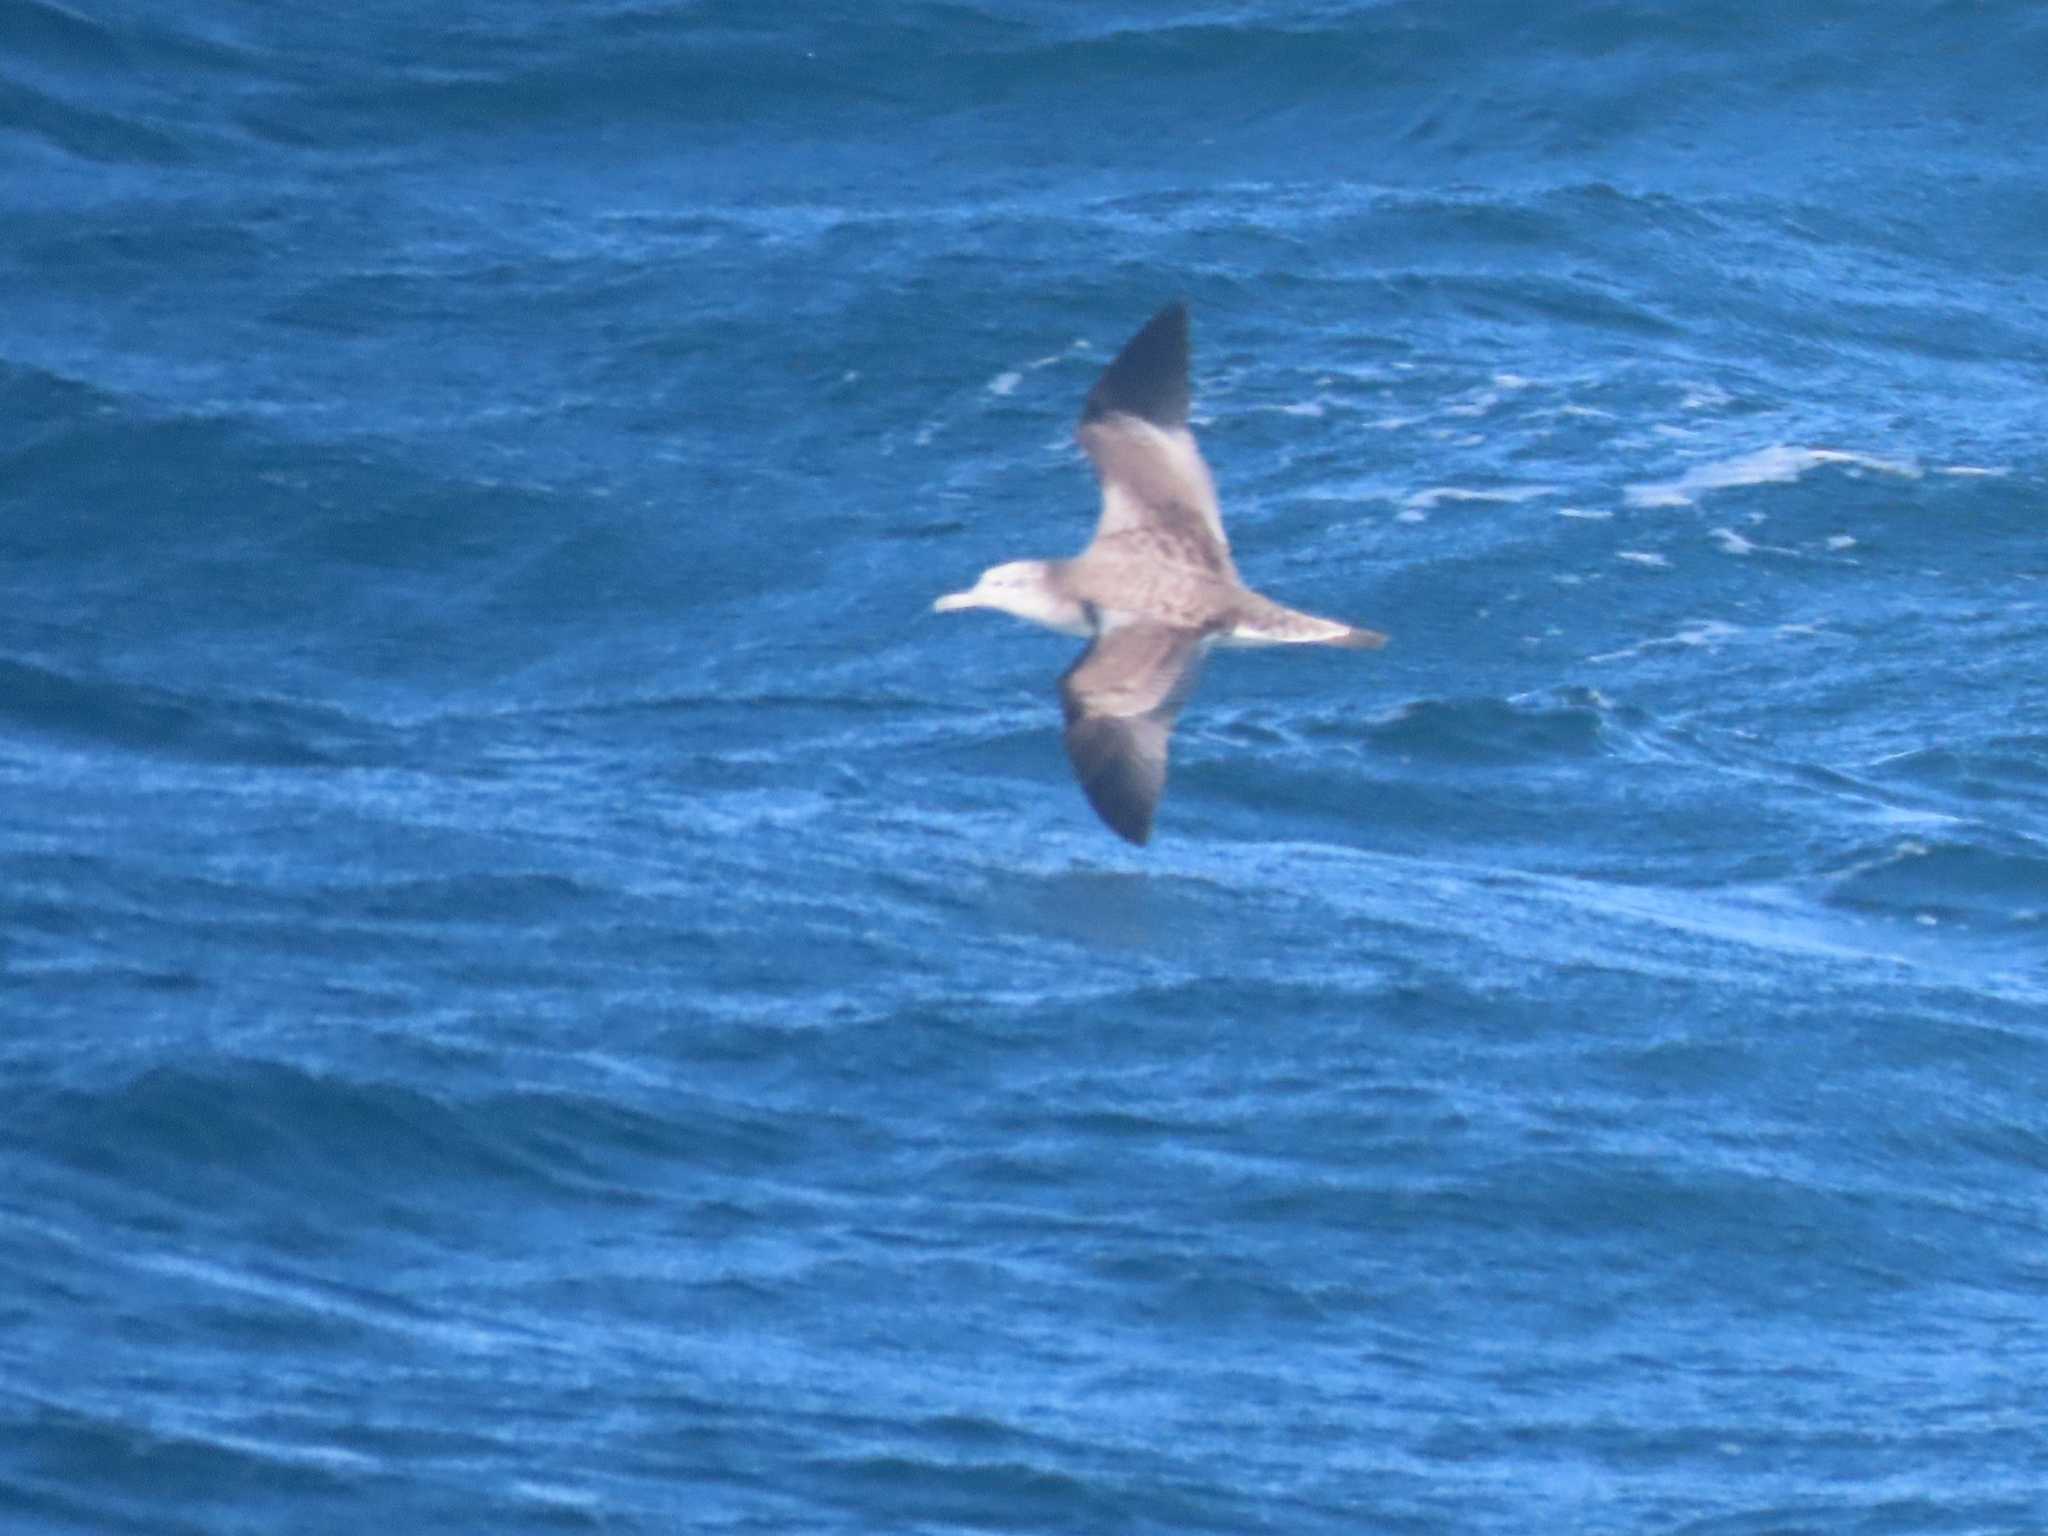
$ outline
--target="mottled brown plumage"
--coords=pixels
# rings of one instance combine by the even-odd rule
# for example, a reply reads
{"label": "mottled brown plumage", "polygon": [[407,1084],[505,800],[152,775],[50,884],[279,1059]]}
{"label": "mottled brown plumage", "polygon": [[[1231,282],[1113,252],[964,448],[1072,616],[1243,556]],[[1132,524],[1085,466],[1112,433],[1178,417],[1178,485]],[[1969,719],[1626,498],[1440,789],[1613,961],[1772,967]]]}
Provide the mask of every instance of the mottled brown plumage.
{"label": "mottled brown plumage", "polygon": [[993,607],[1093,642],[1060,682],[1069,758],[1092,805],[1111,828],[1134,843],[1146,843],[1165,781],[1168,743],[1175,719],[1211,646],[1306,643],[1368,649],[1385,643],[1382,634],[1286,608],[1243,585],[1232,559],[1212,478],[1186,422],[1190,399],[1188,314],[1184,304],[1174,302],[1152,318],[1107,367],[1087,397],[1077,435],[1101,479],[1102,507],[1094,538],[1082,554],[1068,561],[1014,561],[987,571],[973,589],[939,598],[934,608]]}

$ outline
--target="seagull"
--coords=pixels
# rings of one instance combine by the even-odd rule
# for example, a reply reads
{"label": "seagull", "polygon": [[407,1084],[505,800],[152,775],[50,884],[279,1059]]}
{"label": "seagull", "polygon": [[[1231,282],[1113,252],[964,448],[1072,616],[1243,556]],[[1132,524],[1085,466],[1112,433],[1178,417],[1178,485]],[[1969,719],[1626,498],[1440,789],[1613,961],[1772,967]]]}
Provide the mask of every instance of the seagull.
{"label": "seagull", "polygon": [[1090,804],[1111,830],[1136,845],[1147,843],[1165,783],[1169,735],[1210,648],[1308,644],[1360,649],[1381,647],[1385,634],[1288,608],[1246,587],[1232,562],[1212,477],[1189,428],[1189,317],[1185,302],[1173,302],[1158,312],[1104,370],[1087,397],[1076,435],[1101,480],[1102,506],[1093,541],[1074,559],[1012,561],[986,569],[971,589],[938,597],[934,611],[990,608],[1092,642],[1060,681],[1068,756]]}

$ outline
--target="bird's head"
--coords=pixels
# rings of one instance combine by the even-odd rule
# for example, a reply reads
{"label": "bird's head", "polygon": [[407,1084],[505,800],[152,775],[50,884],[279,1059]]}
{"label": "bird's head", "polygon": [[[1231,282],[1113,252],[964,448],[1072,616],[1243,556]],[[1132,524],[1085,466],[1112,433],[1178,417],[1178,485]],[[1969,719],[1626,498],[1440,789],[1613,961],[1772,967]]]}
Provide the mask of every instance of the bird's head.
{"label": "bird's head", "polygon": [[1064,632],[1083,634],[1090,632],[1083,606],[1058,588],[1052,561],[1025,560],[1004,563],[987,569],[971,589],[942,596],[933,603],[934,612],[947,612],[972,608],[991,608]]}

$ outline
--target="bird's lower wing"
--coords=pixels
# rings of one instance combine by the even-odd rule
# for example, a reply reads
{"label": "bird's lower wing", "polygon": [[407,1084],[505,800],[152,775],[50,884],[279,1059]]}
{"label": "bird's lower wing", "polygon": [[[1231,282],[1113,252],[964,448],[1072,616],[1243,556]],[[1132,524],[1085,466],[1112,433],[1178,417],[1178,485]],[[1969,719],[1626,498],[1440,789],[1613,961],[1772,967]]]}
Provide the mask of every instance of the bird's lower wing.
{"label": "bird's lower wing", "polygon": [[1132,621],[1104,630],[1059,682],[1066,722],[1065,745],[1078,778],[1093,808],[1114,831],[1133,843],[1145,844],[1166,780],[1168,741],[1178,711],[1197,679],[1202,651],[1200,630]]}

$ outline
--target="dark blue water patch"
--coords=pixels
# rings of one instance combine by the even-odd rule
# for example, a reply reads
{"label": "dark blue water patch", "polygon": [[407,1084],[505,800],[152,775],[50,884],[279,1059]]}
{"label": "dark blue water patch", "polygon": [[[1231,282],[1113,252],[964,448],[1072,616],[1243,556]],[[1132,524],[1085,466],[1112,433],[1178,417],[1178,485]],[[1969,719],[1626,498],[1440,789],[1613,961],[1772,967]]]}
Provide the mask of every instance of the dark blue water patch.
{"label": "dark blue water patch", "polygon": [[42,368],[25,366],[10,360],[0,360],[0,405],[5,405],[5,424],[0,426],[0,454],[12,475],[38,478],[44,463],[30,456],[31,451],[65,437],[80,421],[112,414],[119,408],[119,396]]}
{"label": "dark blue water patch", "polygon": [[[317,254],[305,236],[309,220],[304,212],[287,213],[280,199],[229,196],[220,198],[124,199],[87,211],[66,207],[24,220],[4,259],[18,272],[41,273],[34,313],[37,355],[59,359],[62,366],[107,366],[117,360],[78,347],[78,330],[96,331],[118,314],[134,343],[144,332],[190,336],[217,349],[251,317],[241,314],[222,316],[194,328],[193,299],[199,293],[240,294],[246,303],[261,304],[268,285],[289,271],[295,278]],[[202,378],[228,395],[258,357],[231,358],[216,349]],[[137,380],[151,367],[150,348],[133,347],[127,361]]]}
{"label": "dark blue water patch", "polygon": [[[1376,148],[1382,173],[1425,174],[1480,159],[1580,158],[1646,139],[1694,175],[1715,167],[1693,151],[1702,132],[1735,133],[1773,116],[1754,105],[1821,100],[1880,127],[1888,94],[1869,83],[1898,57],[1896,37],[1837,18],[1826,51],[1790,50],[1782,63],[1798,86],[1737,64],[1742,25],[1726,7],[1681,15],[1646,6],[1531,17],[1507,7],[1447,21],[1407,4],[1344,15],[1259,13],[1187,24],[1111,14],[1082,21],[1014,6],[902,7],[788,28],[718,6],[668,18],[617,7],[567,26],[546,10],[511,10],[486,28],[373,12],[339,50],[354,86],[336,86],[314,62],[337,53],[336,40],[286,17],[228,27],[242,48],[186,39],[248,76],[244,123],[292,148],[418,141],[431,133],[468,130],[497,139],[546,126],[553,141],[597,134],[598,101],[615,138],[620,118],[691,122],[698,139],[744,121],[758,151],[763,128],[832,138],[922,131],[935,121],[984,137],[1028,107],[1059,153],[1078,161],[1088,141],[1138,146],[1161,139],[1169,82],[1178,116],[1230,128],[1225,145],[1250,139],[1260,157],[1290,143],[1327,162],[1341,143]],[[2011,7],[1995,7],[1943,41],[1948,55],[1988,81],[2014,72],[2014,37],[2038,38]],[[1922,74],[1892,80],[1892,92],[1940,97]],[[122,36],[161,46],[147,22],[125,17]],[[1510,72],[1486,25],[1516,37]],[[1746,134],[1764,154],[1778,150],[1766,131]],[[1674,93],[1690,105],[1674,120],[1668,105]],[[1210,146],[1212,159],[1245,152]]]}
{"label": "dark blue water patch", "polygon": [[2034,1500],[2025,1489],[1999,1490],[1957,1500],[1933,1488],[1910,1495],[1846,1495],[1830,1500],[1807,1498],[1788,1499],[1747,1514],[1694,1518],[1690,1510],[1674,1507],[1668,1510],[1675,1536],[1761,1536],[1818,1522],[1830,1528],[1882,1536],[1897,1532],[1967,1533],[2024,1528],[2036,1518]]}
{"label": "dark blue water patch", "polygon": [[[2042,19],[2031,6],[1807,7],[1767,38],[1733,5],[1242,5],[1193,17],[1014,0],[806,12],[510,3],[459,16],[382,3],[344,17],[230,5],[9,11],[0,81],[7,311],[0,319],[0,1008],[10,1104],[0,1164],[0,1501],[25,1529],[814,1529],[1389,1530],[2029,1528],[2043,1083],[2039,742],[2038,176]],[[1159,839],[1140,852],[1106,834],[1071,781],[1050,683],[1077,647],[924,614],[986,562],[1077,545],[1095,508],[1071,421],[1106,350],[1172,293],[1195,301],[1201,431],[1245,572],[1276,595],[1390,629],[1381,654],[1218,659],[1181,723]]]}
{"label": "dark blue water patch", "polygon": [[[1177,139],[1169,124],[1199,119],[1213,130],[1196,145],[1211,167],[1259,167],[1291,152],[1321,177],[1350,168],[1441,183],[1444,169],[1493,161],[1500,172],[1603,155],[1620,164],[1648,144],[1663,174],[1714,175],[1720,163],[1695,151],[1702,134],[1741,134],[1762,156],[1782,154],[1754,103],[1821,96],[1878,127],[1889,125],[1868,77],[1895,58],[1896,38],[1853,27],[1824,53],[1792,52],[1811,73],[1798,90],[1767,86],[1734,60],[1741,25],[1723,8],[1709,21],[1637,7],[1535,20],[1511,9],[1446,21],[1404,4],[1345,15],[1247,14],[1190,24],[1111,14],[1082,22],[1014,6],[904,7],[774,28],[721,6],[663,18],[622,7],[566,26],[545,10],[507,12],[487,28],[378,15],[344,46],[351,86],[320,81],[310,61],[335,43],[288,21],[248,29],[265,36],[264,86],[240,116],[257,133],[300,151],[429,144],[436,133],[466,133],[492,153],[586,158],[614,175],[620,139],[630,160],[642,135],[620,125],[689,123],[700,183],[755,197],[740,167],[770,162],[783,135],[810,150],[778,180],[846,186],[865,156],[894,155],[901,168],[945,172],[937,144],[1001,145],[1026,111],[1041,135],[1025,174],[1057,166],[1071,176],[1104,163],[1100,144],[1119,144],[1118,171],[1146,165],[1157,182]],[[1484,14],[1517,39],[1509,55],[1480,41]],[[2003,51],[1983,49],[1980,73],[2011,69]],[[1972,37],[2013,30],[2002,13]],[[1926,89],[1918,75],[1894,84],[1900,93]],[[1674,121],[1673,93],[1690,105]]]}
{"label": "dark blue water patch", "polygon": [[282,767],[325,765],[377,756],[378,733],[337,709],[282,700],[222,698],[209,692],[182,694],[143,683],[73,677],[64,672],[0,659],[0,723],[21,743],[12,755],[0,745],[0,759],[25,752],[28,737],[155,757]]}
{"label": "dark blue water patch", "polygon": [[1599,753],[1606,717],[1613,712],[1595,694],[1581,690],[1564,692],[1554,698],[1505,700],[1485,698],[1416,701],[1370,726],[1366,738],[1375,750],[1440,763],[1448,767],[1537,763],[1559,759],[1582,759]]}
{"label": "dark blue water patch", "polygon": [[[5,1497],[37,1531],[95,1530],[175,1533],[249,1529],[251,1500],[262,1505],[307,1503],[314,1509],[328,1504],[338,1517],[361,1474],[341,1456],[322,1467],[318,1459],[266,1454],[260,1445],[225,1443],[202,1431],[150,1431],[112,1408],[101,1413],[43,1409],[26,1425],[17,1424],[22,1480]],[[81,1486],[95,1490],[90,1499],[76,1495]]]}
{"label": "dark blue water patch", "polygon": [[[1040,1530],[1054,1524],[1067,1529],[1120,1528],[1136,1508],[1093,1481],[1029,1464],[968,1461],[957,1463],[879,1453],[873,1456],[817,1461],[805,1470],[835,1502],[843,1500],[852,1508],[896,1507],[921,1522],[967,1522],[981,1529],[1025,1531]],[[989,1510],[1005,1511],[1001,1519],[991,1522]],[[1206,1521],[1195,1529],[1223,1529]]]}
{"label": "dark blue water patch", "polygon": [[10,47],[10,59],[17,67],[52,72],[78,70],[91,74],[120,76],[127,71],[138,82],[148,79],[147,68],[153,66],[172,78],[182,78],[230,63],[236,54],[228,42],[234,31],[227,15],[221,11],[165,17],[143,7],[103,7],[98,16],[40,0],[25,0],[9,10],[4,36]]}
{"label": "dark blue water patch", "polygon": [[1993,735],[1973,741],[1929,747],[1905,753],[1872,765],[1867,771],[1876,779],[1932,787],[1966,804],[1996,807],[2021,803],[2040,808],[2048,804],[2048,737],[2022,733]]}
{"label": "dark blue water patch", "polygon": [[0,35],[21,63],[52,67],[104,68],[120,61],[121,50],[111,29],[81,14],[42,0],[27,0],[9,10],[5,31]]}
{"label": "dark blue water patch", "polygon": [[298,1199],[316,1190],[325,1198],[381,1200],[404,1188],[464,1177],[515,1178],[528,1170],[441,1105],[415,1092],[347,1084],[260,1062],[222,1063],[211,1071],[161,1067],[107,1088],[53,1090],[22,1124],[21,1132],[59,1161],[132,1189],[176,1201],[193,1199],[202,1188],[272,1187]]}
{"label": "dark blue water patch", "polygon": [[[1176,764],[1176,806],[1203,795],[1359,848],[1446,856],[1472,830],[1481,846],[1514,847],[1520,868],[1554,868],[1545,850],[1571,844],[1574,869],[1627,881],[1686,879],[1709,867],[1738,882],[1781,879],[1810,872],[1829,845],[1813,815],[1818,795],[1795,766],[1774,762],[1742,743],[1661,722],[1646,712],[1570,690],[1548,699],[1427,701],[1389,717],[1347,724],[1322,714],[1302,722],[1312,742],[1260,750],[1256,731],[1232,723],[1222,730],[1228,745],[1187,749]],[[1198,724],[1183,729],[1198,741],[1207,735]]]}
{"label": "dark blue water patch", "polygon": [[[372,453],[308,451],[219,420],[138,423],[116,419],[84,423],[15,459],[53,501],[47,516],[9,520],[13,582],[47,581],[60,568],[86,605],[63,623],[36,627],[30,606],[15,604],[11,623],[17,648],[91,671],[110,662],[139,676],[138,688],[208,684],[232,667],[240,684],[321,693],[366,675],[419,676],[414,657],[492,677],[560,644],[513,624],[479,624],[479,610],[534,608],[545,593],[556,618],[572,623],[606,601],[672,605],[675,586],[601,530],[548,537],[535,554],[520,545],[554,521],[546,488],[438,478]],[[551,558],[554,575],[525,585],[527,571]]]}
{"label": "dark blue water patch", "polygon": [[[0,387],[10,411],[0,450],[14,486],[34,485],[46,511],[38,517],[10,517],[6,531],[10,556],[16,559],[40,555],[91,556],[112,547],[125,549],[134,532],[121,526],[121,514],[133,509],[121,496],[138,478],[137,471],[151,459],[173,463],[219,450],[225,436],[218,421],[164,422],[163,415],[130,395],[44,368],[16,364],[0,367]],[[160,487],[151,503],[160,508],[165,498]]]}
{"label": "dark blue water patch", "polygon": [[1922,922],[1953,922],[1969,927],[2031,931],[2048,938],[2048,845],[1979,829],[1975,835],[1960,835],[1932,828],[1860,847],[1827,876],[1828,899],[1849,908],[1890,913]]}
{"label": "dark blue water patch", "polygon": [[[433,1333],[437,1309],[346,1279],[360,1264],[430,1263],[451,1244],[511,1256],[581,1208],[621,1232],[657,1227],[682,1244],[669,1273],[708,1281],[730,1271],[732,1256],[774,1247],[783,1222],[816,1223],[826,1213],[810,1200],[766,1197],[768,1184],[800,1171],[815,1172],[862,1145],[863,1135],[846,1117],[812,1110],[802,1121],[764,1105],[753,1109],[705,1095],[664,1093],[659,1111],[638,1111],[615,1099],[517,1091],[457,1104],[386,1086],[349,1083],[250,1061],[206,1068],[158,1068],[119,1085],[40,1092],[10,1138],[44,1169],[24,1197],[60,1200],[77,1217],[130,1230],[147,1251],[163,1244],[164,1291],[184,1290],[184,1325],[221,1343],[273,1316],[281,1329],[302,1310],[326,1348],[389,1333]],[[484,1188],[509,1222],[496,1226],[464,1214]],[[267,1299],[263,1310],[235,1309],[233,1295]]]}
{"label": "dark blue water patch", "polygon": [[85,159],[132,163],[178,164],[186,158],[183,147],[176,139],[130,124],[113,115],[65,103],[16,82],[0,81],[0,124],[13,132],[32,136],[47,145]]}

